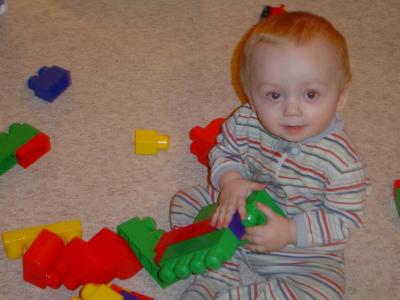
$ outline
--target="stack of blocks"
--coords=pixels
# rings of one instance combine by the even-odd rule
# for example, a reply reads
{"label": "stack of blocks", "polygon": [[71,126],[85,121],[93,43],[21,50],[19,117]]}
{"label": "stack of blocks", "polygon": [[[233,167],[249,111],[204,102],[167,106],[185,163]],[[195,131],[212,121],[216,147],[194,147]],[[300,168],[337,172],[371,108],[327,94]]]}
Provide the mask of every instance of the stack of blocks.
{"label": "stack of blocks", "polygon": [[396,207],[399,217],[400,215],[400,179],[396,179],[398,180],[395,180],[393,190],[393,194]]}
{"label": "stack of blocks", "polygon": [[37,129],[26,123],[21,124],[19,123],[14,123],[9,126],[8,133],[0,133],[0,176],[4,174],[18,163],[22,168],[27,168],[46,153],[50,151],[51,145],[49,136],[41,132]]}

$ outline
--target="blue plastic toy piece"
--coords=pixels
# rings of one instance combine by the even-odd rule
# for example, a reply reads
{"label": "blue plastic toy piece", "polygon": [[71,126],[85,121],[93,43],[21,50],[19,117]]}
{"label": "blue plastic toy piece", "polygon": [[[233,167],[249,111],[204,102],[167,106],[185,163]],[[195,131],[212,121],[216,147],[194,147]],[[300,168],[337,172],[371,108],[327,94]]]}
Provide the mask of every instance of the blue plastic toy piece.
{"label": "blue plastic toy piece", "polygon": [[232,218],[230,223],[228,227],[234,234],[240,241],[245,233],[245,227],[242,225],[239,213],[236,211]]}
{"label": "blue plastic toy piece", "polygon": [[44,66],[45,67],[40,68],[37,75],[30,77],[28,81],[28,87],[34,91],[36,96],[45,100],[49,102],[53,102],[71,83],[70,71],[69,71],[57,66],[48,67]]}

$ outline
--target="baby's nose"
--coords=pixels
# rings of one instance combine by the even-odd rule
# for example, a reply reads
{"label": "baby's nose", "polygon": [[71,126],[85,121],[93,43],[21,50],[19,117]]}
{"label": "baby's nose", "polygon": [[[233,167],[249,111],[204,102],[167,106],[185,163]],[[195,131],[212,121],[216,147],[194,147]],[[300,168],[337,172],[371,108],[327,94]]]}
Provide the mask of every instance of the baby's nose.
{"label": "baby's nose", "polygon": [[284,115],[287,116],[301,116],[302,114],[302,109],[299,100],[294,98],[290,98],[286,100],[284,106]]}

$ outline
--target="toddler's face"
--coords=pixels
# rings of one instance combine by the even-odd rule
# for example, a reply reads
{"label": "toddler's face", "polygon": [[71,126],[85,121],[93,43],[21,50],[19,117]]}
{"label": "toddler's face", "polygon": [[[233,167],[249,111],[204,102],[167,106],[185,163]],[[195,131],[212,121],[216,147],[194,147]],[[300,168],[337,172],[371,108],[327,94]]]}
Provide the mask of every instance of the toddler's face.
{"label": "toddler's face", "polygon": [[335,112],[340,110],[346,102],[348,85],[344,89],[340,84],[340,70],[338,60],[330,45],[323,40],[317,38],[304,45],[298,46],[290,42],[274,43],[260,42],[254,47],[249,60],[249,82],[245,89],[250,101],[252,108],[256,113],[263,127],[271,133],[288,141],[298,142],[310,137],[317,135],[329,126],[335,115]]}

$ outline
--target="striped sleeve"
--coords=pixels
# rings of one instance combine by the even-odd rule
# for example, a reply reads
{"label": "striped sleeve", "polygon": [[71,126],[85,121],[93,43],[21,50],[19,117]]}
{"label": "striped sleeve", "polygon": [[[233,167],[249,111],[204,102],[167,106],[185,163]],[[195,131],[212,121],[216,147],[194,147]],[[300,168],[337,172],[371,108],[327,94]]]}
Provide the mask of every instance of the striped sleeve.
{"label": "striped sleeve", "polygon": [[342,153],[348,153],[342,157],[343,164],[339,166],[332,164],[327,173],[327,177],[323,196],[321,208],[299,214],[294,217],[297,229],[298,246],[304,248],[321,246],[336,245],[345,243],[353,230],[360,228],[363,223],[363,215],[364,197],[369,188],[369,182],[364,173],[364,167],[361,161],[355,152],[345,143],[338,143],[342,149]]}
{"label": "striped sleeve", "polygon": [[249,177],[246,171],[245,163],[241,155],[237,144],[236,133],[238,127],[240,115],[244,107],[241,107],[223,123],[221,133],[217,139],[217,143],[210,152],[209,157],[211,168],[211,182],[216,190],[220,191],[219,182],[220,177],[225,173],[229,171],[235,171],[241,174],[245,178]]}

